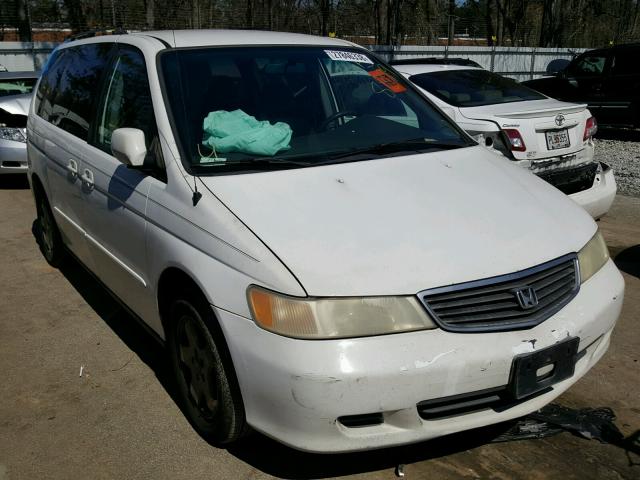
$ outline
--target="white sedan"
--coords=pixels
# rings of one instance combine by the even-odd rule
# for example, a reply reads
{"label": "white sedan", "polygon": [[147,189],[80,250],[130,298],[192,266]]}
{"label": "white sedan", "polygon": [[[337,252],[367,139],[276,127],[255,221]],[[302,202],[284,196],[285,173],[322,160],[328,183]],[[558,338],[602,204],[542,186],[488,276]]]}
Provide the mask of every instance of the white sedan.
{"label": "white sedan", "polygon": [[480,68],[452,65],[415,65],[396,65],[401,73],[416,85],[437,105],[482,145],[511,159],[557,187],[585,209],[596,219],[607,213],[614,199],[617,188],[612,170],[609,166],[594,161],[594,145],[592,139],[597,130],[597,123],[585,105],[562,102],[550,98],[521,85],[515,81]]}

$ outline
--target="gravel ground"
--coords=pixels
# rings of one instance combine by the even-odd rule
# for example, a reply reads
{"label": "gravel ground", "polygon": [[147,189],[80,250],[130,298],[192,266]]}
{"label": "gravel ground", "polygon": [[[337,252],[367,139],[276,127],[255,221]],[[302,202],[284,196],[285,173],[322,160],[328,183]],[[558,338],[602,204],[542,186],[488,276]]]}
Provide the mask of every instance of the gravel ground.
{"label": "gravel ground", "polygon": [[596,160],[603,162],[609,165],[613,168],[618,188],[618,193],[636,197],[640,197],[640,130],[608,130],[602,129],[598,134],[595,140],[596,144],[595,156]]}

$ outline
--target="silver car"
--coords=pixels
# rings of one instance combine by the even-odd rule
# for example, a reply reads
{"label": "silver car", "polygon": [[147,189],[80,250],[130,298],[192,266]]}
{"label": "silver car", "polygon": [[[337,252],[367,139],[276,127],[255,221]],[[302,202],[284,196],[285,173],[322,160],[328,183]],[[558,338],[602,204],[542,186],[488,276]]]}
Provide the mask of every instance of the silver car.
{"label": "silver car", "polygon": [[27,169],[26,140],[26,125],[29,105],[32,97],[32,90],[39,76],[39,72],[0,72],[0,174],[11,173],[25,173]]}

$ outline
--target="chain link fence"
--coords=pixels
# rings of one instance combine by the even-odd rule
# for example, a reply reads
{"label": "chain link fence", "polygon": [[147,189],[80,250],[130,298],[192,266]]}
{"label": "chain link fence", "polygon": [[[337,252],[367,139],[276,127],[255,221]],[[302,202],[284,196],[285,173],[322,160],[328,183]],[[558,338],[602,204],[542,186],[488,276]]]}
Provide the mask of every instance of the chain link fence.
{"label": "chain link fence", "polygon": [[209,28],[240,28],[285,31],[322,35],[333,35],[369,45],[430,45],[548,47],[593,47],[640,40],[640,0],[346,0],[1,0],[0,5],[0,41],[61,41],[71,34],[94,29],[110,29],[119,28],[131,30]]}

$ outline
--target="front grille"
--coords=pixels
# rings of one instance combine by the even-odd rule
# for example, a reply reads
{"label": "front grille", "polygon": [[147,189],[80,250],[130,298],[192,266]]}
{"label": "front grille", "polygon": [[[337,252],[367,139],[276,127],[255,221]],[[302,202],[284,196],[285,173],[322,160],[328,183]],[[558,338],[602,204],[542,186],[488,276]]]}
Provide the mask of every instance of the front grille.
{"label": "front grille", "polygon": [[538,173],[537,175],[566,194],[569,195],[592,188],[598,167],[596,162],[581,166],[559,170],[554,170],[542,173]]}
{"label": "front grille", "polygon": [[442,329],[454,332],[477,332],[515,330],[533,327],[550,317],[570,301],[578,292],[580,285],[576,254],[570,254],[529,269],[514,273],[466,283],[426,290],[419,293],[418,297],[434,320]]}

